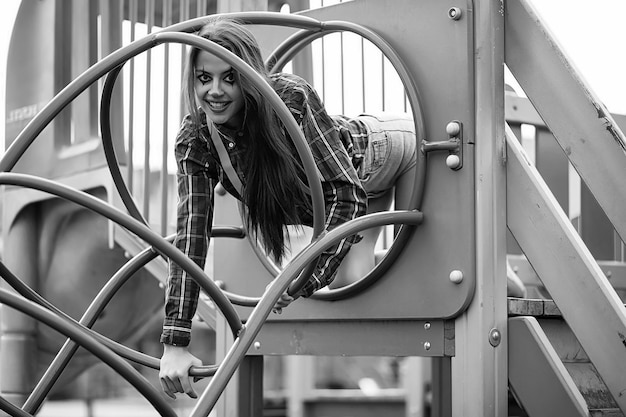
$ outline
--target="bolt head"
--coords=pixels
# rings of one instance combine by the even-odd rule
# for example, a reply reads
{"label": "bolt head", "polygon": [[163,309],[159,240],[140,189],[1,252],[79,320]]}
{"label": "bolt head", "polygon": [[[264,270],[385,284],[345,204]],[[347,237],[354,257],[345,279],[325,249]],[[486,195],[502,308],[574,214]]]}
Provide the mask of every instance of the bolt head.
{"label": "bolt head", "polygon": [[457,136],[460,132],[461,128],[459,123],[455,121],[451,122],[449,122],[446,126],[446,133],[450,136]]}
{"label": "bolt head", "polygon": [[460,8],[456,7],[453,7],[448,10],[448,17],[453,20],[459,20],[461,17],[462,16],[462,12]]}
{"label": "bolt head", "polygon": [[460,165],[460,158],[459,156],[455,154],[450,154],[446,159],[446,165],[451,169],[455,169],[459,167]]}
{"label": "bolt head", "polygon": [[500,344],[501,340],[501,333],[498,329],[494,328],[490,330],[489,335],[489,340],[490,344],[494,347],[496,347]]}
{"label": "bolt head", "polygon": [[451,270],[449,277],[450,281],[456,284],[460,284],[463,280],[464,279],[463,272],[459,270],[453,270],[452,272]]}

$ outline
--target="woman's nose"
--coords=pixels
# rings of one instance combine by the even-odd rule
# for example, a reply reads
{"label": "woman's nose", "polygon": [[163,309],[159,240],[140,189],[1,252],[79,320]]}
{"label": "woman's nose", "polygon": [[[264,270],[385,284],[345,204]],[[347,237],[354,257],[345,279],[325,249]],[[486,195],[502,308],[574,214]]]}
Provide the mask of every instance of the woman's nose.
{"label": "woman's nose", "polygon": [[219,82],[219,80],[213,80],[209,85],[208,94],[212,96],[218,96],[223,94],[223,91]]}

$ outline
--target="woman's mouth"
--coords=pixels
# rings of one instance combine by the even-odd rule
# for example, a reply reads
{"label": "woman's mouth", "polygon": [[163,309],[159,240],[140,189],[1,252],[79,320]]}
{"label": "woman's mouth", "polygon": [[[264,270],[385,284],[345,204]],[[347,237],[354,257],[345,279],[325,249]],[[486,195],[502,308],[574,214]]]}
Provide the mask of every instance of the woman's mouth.
{"label": "woman's mouth", "polygon": [[215,112],[221,112],[225,110],[228,106],[230,102],[225,102],[207,101],[207,103],[210,109]]}

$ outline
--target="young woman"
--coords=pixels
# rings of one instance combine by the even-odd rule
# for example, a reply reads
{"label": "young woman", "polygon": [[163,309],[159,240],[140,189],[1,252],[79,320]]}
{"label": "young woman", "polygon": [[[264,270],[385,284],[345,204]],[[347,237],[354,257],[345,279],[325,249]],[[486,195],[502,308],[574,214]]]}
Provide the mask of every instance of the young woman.
{"label": "young woman", "polygon": [[[245,226],[252,235],[258,237],[269,255],[279,261],[285,254],[285,230],[288,225],[311,225],[313,214],[305,187],[306,176],[293,142],[267,101],[251,83],[224,61],[200,49],[192,48],[187,58],[184,94],[190,113],[185,118],[176,139],[175,152],[178,169],[177,247],[203,268],[207,253],[213,213],[213,191],[218,182],[232,195],[243,202]],[[388,116],[330,117],[314,89],[301,78],[291,74],[267,74],[256,39],[241,23],[222,17],[212,17],[197,34],[216,43],[238,56],[264,77],[284,102],[301,128],[313,155],[322,184],[325,202],[325,225],[328,230],[366,213],[388,209],[391,199],[391,190],[400,182],[411,181],[416,163],[414,126],[411,118]],[[178,265],[170,262],[164,323],[161,338],[164,348],[160,370],[160,379],[164,391],[174,399],[177,392],[196,398],[188,373],[189,367],[202,365],[187,349],[191,336],[191,321],[197,306],[199,287]],[[368,230],[357,236],[347,238],[322,253],[311,278],[298,296],[308,296],[331,283],[336,275],[341,276],[341,285],[360,279],[374,266],[374,249],[379,230]],[[285,293],[276,308],[286,307],[294,299]],[[397,195],[395,207],[404,207],[409,196]]]}

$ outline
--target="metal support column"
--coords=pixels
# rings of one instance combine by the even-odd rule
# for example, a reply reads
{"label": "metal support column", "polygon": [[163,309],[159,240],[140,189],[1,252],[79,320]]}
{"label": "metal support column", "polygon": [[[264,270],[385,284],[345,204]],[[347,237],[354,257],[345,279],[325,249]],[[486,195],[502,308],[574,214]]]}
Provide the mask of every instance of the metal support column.
{"label": "metal support column", "polygon": [[264,356],[248,356],[244,357],[239,367],[238,374],[239,390],[238,394],[239,412],[238,416],[243,417],[251,417],[262,416],[264,407],[263,398],[263,386]]}
{"label": "metal support column", "polygon": [[504,1],[476,0],[471,18],[474,18],[475,38],[475,118],[476,124],[475,165],[476,289],[473,299],[467,311],[455,321],[456,356],[452,358],[452,416],[492,417],[507,415],[507,337],[506,280],[506,201],[504,103]]}

